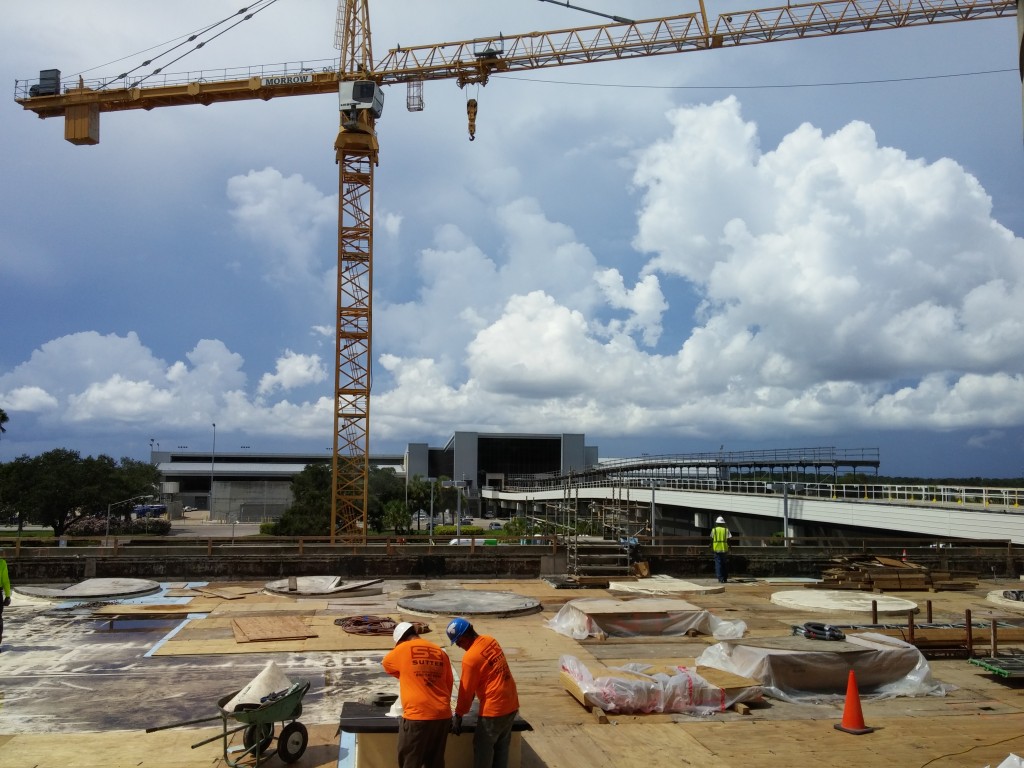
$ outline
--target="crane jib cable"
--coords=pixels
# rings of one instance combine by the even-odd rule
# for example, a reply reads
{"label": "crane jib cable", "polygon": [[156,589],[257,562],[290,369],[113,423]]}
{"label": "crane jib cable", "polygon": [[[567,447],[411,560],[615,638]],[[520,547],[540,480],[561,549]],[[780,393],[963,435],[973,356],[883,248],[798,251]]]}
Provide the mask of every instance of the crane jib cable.
{"label": "crane jib cable", "polygon": [[129,75],[167,55],[186,44],[194,41],[222,25],[243,14],[246,14],[233,24],[209,38],[200,42],[185,52],[132,83],[131,87],[137,87],[150,77],[162,73],[166,67],[177,62],[236,27],[244,21],[249,20],[279,0],[259,0],[251,5],[241,8],[230,16],[224,18],[188,35],[183,41],[176,44],[159,54],[99,85],[100,90],[115,82],[127,79]]}

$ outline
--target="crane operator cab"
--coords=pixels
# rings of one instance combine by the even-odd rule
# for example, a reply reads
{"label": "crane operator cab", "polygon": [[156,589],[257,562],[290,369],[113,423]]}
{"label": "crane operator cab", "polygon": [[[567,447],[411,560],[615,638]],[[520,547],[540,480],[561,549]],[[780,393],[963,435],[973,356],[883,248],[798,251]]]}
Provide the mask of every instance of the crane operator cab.
{"label": "crane operator cab", "polygon": [[383,108],[383,92],[376,82],[369,80],[350,80],[339,82],[339,110],[351,120],[356,121],[358,111],[369,110],[372,114],[374,119],[380,118]]}

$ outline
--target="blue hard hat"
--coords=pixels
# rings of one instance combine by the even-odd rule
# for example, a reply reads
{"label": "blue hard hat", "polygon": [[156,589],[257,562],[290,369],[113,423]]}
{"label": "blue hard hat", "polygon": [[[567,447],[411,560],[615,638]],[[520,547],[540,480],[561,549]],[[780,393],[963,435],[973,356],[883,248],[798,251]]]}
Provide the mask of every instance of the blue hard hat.
{"label": "blue hard hat", "polygon": [[455,645],[459,640],[471,626],[470,622],[463,618],[459,617],[452,620],[448,625],[446,629],[446,635],[450,640],[452,645]]}

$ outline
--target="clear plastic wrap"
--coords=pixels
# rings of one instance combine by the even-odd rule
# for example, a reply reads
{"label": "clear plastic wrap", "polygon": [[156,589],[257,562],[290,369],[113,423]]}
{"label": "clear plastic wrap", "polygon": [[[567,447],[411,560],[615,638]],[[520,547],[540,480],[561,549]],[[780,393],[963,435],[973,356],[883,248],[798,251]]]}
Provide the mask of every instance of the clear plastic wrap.
{"label": "clear plastic wrap", "polygon": [[876,633],[848,634],[845,641],[815,641],[821,650],[810,651],[769,648],[735,642],[722,642],[708,648],[696,659],[697,666],[707,666],[751,678],[760,682],[766,695],[783,701],[798,702],[838,703],[844,699],[850,670],[854,671],[860,693],[868,697],[883,698],[902,696],[944,695],[955,687],[934,681],[927,661],[916,647],[899,639]]}
{"label": "clear plastic wrap", "polygon": [[755,686],[726,690],[712,684],[694,670],[683,667],[674,668],[671,673],[659,671],[648,674],[653,668],[643,664],[631,664],[617,668],[609,668],[610,674],[595,677],[586,666],[575,657],[564,654],[560,659],[561,669],[571,677],[590,701],[605,711],[623,714],[654,713],[681,713],[704,716],[727,710],[735,703],[757,700],[762,697],[762,688]]}
{"label": "clear plastic wrap", "polygon": [[681,601],[654,598],[620,601],[597,598],[583,598],[567,602],[552,619],[546,622],[546,626],[561,634],[580,640],[590,637],[679,636],[695,631],[723,640],[742,638],[746,630],[746,624],[739,620],[723,620],[704,610]]}

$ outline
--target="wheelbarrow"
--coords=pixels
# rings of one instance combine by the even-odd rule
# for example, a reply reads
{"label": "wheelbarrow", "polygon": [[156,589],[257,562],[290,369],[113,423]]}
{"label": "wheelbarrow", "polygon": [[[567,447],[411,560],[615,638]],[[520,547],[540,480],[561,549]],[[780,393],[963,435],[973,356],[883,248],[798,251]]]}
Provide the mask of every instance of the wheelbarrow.
{"label": "wheelbarrow", "polygon": [[[146,729],[148,733],[159,730],[220,719],[223,727],[222,734],[204,740],[191,745],[192,750],[222,738],[225,763],[233,768],[257,768],[275,754],[286,764],[295,763],[304,753],[308,743],[308,733],[306,727],[298,721],[302,711],[302,699],[310,686],[309,681],[296,683],[284,690],[267,695],[259,704],[242,705],[231,711],[224,708],[240,691],[235,691],[218,700],[219,715]],[[242,745],[229,746],[229,737],[242,731]],[[277,749],[271,749],[275,734],[275,723],[285,723],[277,737]]]}

